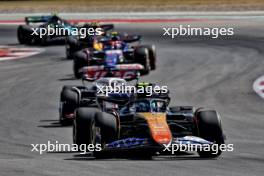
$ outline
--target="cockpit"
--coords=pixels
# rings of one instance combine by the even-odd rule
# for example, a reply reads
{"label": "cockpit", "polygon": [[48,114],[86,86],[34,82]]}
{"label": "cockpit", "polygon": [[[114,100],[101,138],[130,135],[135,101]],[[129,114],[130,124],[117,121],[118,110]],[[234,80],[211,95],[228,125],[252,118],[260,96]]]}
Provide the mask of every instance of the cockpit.
{"label": "cockpit", "polygon": [[150,112],[154,112],[158,113],[159,112],[161,113],[166,112],[167,108],[167,102],[161,99],[139,99],[120,109],[120,113],[124,114],[129,113],[141,113]]}
{"label": "cockpit", "polygon": [[117,89],[121,89],[127,85],[127,83],[124,79],[116,78],[103,78],[96,80],[93,84],[94,87],[97,91],[98,89],[97,93],[105,95],[105,93],[115,93],[113,92]]}

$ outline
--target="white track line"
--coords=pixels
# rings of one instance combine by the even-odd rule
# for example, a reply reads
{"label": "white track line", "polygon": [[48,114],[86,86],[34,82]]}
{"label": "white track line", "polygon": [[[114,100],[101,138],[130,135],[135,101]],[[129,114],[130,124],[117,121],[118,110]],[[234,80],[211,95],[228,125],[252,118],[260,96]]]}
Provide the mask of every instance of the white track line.
{"label": "white track line", "polygon": [[20,48],[4,46],[0,46],[0,48],[7,48],[11,51],[10,52],[7,56],[1,57],[0,56],[0,61],[12,60],[25,58],[31,56],[38,54],[44,51],[44,49],[38,48]]}

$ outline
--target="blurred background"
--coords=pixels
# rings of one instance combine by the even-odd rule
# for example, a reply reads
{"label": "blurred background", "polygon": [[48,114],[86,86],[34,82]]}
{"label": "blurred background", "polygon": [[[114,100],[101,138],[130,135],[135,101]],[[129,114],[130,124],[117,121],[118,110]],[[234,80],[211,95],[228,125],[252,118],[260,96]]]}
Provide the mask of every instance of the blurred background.
{"label": "blurred background", "polygon": [[264,0],[199,0],[0,0],[0,13],[14,12],[17,13],[29,13],[58,11],[59,12],[98,12],[102,11],[107,12],[118,12],[123,11],[123,12],[146,11],[239,11],[264,10]]}

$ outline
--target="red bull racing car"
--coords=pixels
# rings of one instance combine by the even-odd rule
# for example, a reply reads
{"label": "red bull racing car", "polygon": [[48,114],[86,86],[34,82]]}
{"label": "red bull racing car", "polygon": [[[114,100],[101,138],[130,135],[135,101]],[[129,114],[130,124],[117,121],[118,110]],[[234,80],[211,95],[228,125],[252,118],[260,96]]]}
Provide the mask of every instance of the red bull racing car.
{"label": "red bull racing car", "polygon": [[[135,42],[140,40],[140,36],[136,36],[126,37],[126,40],[120,38],[117,33],[109,37],[104,37],[96,39],[92,48],[86,48],[74,53],[73,60],[73,71],[76,78],[80,78],[85,73],[91,75],[93,71],[102,72],[98,74],[106,74],[112,72],[114,77],[120,77],[117,72],[125,72],[122,70],[137,70],[143,75],[148,74],[152,70],[156,70],[156,51],[154,45],[137,45],[133,46],[129,45],[131,42]],[[95,79],[98,78],[95,74]]]}

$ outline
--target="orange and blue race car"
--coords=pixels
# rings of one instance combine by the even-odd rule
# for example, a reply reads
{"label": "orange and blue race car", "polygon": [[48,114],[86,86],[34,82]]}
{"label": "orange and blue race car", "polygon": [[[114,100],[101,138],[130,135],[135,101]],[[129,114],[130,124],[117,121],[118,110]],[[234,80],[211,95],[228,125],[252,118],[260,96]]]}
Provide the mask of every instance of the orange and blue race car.
{"label": "orange and blue race car", "polygon": [[[75,109],[75,116],[73,124],[73,142],[79,146],[84,145],[101,145],[102,151],[93,151],[93,156],[99,158],[119,156],[121,154],[131,154],[134,156],[149,158],[156,155],[173,155],[177,153],[174,146],[185,145],[200,146],[197,151],[201,157],[216,158],[223,152],[218,148],[225,143],[220,116],[215,110],[204,108],[197,108],[186,106],[169,107],[170,98],[168,93],[154,93],[150,96],[143,92],[139,93],[133,94],[122,93],[113,93],[105,95],[96,96],[92,98],[96,106],[89,106],[79,107]],[[155,86],[155,84],[137,83],[136,88],[151,86]],[[213,150],[210,146],[218,146],[217,150]],[[204,146],[208,148],[205,150]]]}

